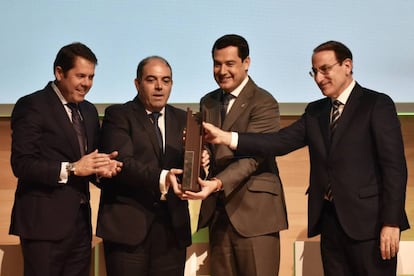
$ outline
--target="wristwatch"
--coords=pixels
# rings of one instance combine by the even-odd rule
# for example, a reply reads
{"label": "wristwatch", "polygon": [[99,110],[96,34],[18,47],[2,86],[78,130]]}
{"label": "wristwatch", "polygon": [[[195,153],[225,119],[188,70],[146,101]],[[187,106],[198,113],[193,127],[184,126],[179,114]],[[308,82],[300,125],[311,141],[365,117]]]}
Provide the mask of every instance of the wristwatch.
{"label": "wristwatch", "polygon": [[67,162],[66,168],[68,176],[73,175],[75,175],[75,163],[73,162],[69,162],[68,164]]}

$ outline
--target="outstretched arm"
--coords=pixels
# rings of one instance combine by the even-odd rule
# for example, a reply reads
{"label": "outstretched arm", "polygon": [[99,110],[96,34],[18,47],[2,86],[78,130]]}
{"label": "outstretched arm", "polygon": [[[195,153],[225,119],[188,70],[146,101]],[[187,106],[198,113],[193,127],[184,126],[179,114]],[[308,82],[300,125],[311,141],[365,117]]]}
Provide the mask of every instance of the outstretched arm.
{"label": "outstretched arm", "polygon": [[205,133],[204,137],[206,142],[214,144],[221,144],[229,146],[231,144],[232,134],[231,132],[224,131],[219,128],[214,126],[214,125],[209,123],[203,122],[204,132]]}

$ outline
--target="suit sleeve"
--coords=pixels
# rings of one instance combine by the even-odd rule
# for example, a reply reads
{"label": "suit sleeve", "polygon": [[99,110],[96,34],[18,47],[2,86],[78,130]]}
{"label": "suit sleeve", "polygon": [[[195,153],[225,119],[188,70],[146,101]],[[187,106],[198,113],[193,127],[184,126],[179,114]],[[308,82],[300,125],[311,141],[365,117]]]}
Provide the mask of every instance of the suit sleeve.
{"label": "suit sleeve", "polygon": [[61,164],[61,160],[52,160],[52,158],[47,158],[47,154],[44,150],[47,146],[48,141],[43,138],[44,126],[43,118],[44,110],[39,104],[36,104],[32,98],[27,96],[18,100],[14,107],[11,118],[12,139],[11,160],[11,164],[14,175],[21,181],[35,183],[42,186],[58,186]]}
{"label": "suit sleeve", "polygon": [[250,155],[267,156],[279,156],[284,155],[302,147],[307,144],[306,137],[306,129],[305,122],[306,112],[301,118],[289,126],[282,129],[278,132],[266,133],[239,133],[239,137],[237,149],[235,153],[236,156]]}
{"label": "suit sleeve", "polygon": [[404,148],[400,125],[393,101],[387,95],[381,95],[378,99],[374,108],[371,121],[372,123],[371,131],[375,140],[376,150],[383,188],[381,217],[384,224],[397,225],[401,226],[404,219],[401,214],[405,214],[404,210],[406,193],[407,175],[406,159],[404,153]]}
{"label": "suit sleeve", "polygon": [[[243,185],[247,179],[251,177],[258,169],[262,163],[267,161],[262,157],[253,157],[253,155],[234,157],[233,161],[221,172],[216,176],[223,182],[225,194],[228,195],[237,189],[239,185]],[[277,102],[271,96],[255,99],[254,106],[251,110],[245,131],[250,132],[268,132],[277,131],[279,128],[279,110]]]}

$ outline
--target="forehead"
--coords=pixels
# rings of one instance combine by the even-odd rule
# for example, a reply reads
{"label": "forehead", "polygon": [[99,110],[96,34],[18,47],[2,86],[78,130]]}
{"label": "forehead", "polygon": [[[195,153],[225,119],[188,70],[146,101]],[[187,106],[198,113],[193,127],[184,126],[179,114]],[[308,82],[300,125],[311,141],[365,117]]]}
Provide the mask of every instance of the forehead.
{"label": "forehead", "polygon": [[143,75],[156,75],[171,76],[171,71],[168,65],[163,61],[159,59],[152,59],[148,61],[143,68]]}
{"label": "forehead", "polygon": [[324,50],[326,51],[321,51],[313,54],[312,57],[312,64],[319,64],[321,65],[327,63],[336,62],[336,56],[334,51],[332,50]]}
{"label": "forehead", "polygon": [[95,64],[92,62],[86,59],[79,56],[76,56],[74,60],[73,67],[69,71],[73,70],[74,71],[84,71],[86,70],[91,71],[93,72],[95,68]]}
{"label": "forehead", "polygon": [[238,48],[234,46],[230,46],[220,49],[215,49],[213,55],[214,60],[241,60],[241,59],[238,55]]}

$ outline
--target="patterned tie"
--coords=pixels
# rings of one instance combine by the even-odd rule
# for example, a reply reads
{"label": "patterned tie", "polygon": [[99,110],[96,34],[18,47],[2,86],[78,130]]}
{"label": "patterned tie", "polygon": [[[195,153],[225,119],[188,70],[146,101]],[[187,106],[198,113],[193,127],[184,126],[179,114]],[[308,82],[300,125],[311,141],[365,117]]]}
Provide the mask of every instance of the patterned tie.
{"label": "patterned tie", "polygon": [[229,103],[231,100],[232,99],[236,97],[230,93],[224,92],[223,93],[222,97],[221,110],[221,118],[222,124],[226,116]]}
{"label": "patterned tie", "polygon": [[152,123],[153,123],[155,131],[157,138],[158,143],[161,150],[162,152],[163,150],[163,143],[162,134],[158,124],[158,120],[161,115],[161,113],[159,112],[154,112],[150,114],[149,115]]}
{"label": "patterned tie", "polygon": [[[332,110],[331,121],[330,126],[331,136],[333,135],[337,126],[337,122],[341,114],[339,109],[341,105],[343,105],[339,100],[335,100],[332,104]],[[328,183],[328,187],[325,194],[325,199],[332,201],[333,199],[332,191],[331,187],[331,183]]]}
{"label": "patterned tie", "polygon": [[82,157],[86,152],[87,150],[86,134],[85,127],[82,118],[81,118],[78,105],[74,103],[68,103],[67,105],[71,110],[71,114],[73,127],[77,135],[80,151]]}
{"label": "patterned tie", "polygon": [[338,119],[339,119],[340,115],[340,111],[339,109],[341,105],[344,105],[338,100],[334,100],[332,104],[332,112],[331,121],[330,125],[331,135],[333,134],[336,128]]}

